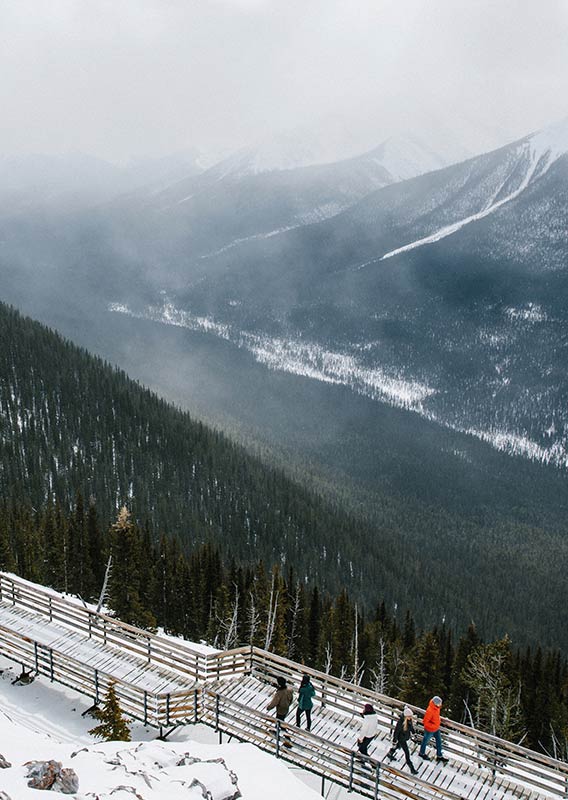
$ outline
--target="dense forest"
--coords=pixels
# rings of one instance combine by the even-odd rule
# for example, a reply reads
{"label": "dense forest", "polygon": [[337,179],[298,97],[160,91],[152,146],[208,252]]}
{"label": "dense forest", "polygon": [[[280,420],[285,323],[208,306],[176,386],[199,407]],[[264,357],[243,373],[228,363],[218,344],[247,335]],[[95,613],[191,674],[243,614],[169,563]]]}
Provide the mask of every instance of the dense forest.
{"label": "dense forest", "polygon": [[161,627],[167,632],[223,648],[252,644],[425,708],[433,693],[445,697],[444,714],[456,720],[568,761],[568,662],[557,652],[515,648],[508,636],[485,643],[473,624],[458,638],[445,624],[419,632],[410,611],[400,615],[382,599],[370,612],[353,601],[344,589],[333,596],[297,575],[293,569],[267,568],[260,560],[253,564],[225,563],[218,548],[210,544],[200,545],[186,555],[176,537],[156,536],[148,525],[140,529],[123,507],[111,527],[102,526],[94,503],[86,507],[80,494],[69,513],[51,501],[40,511],[24,506],[4,506],[0,514],[0,568],[89,600],[96,600],[102,588],[106,565],[112,556],[105,604],[122,620],[147,628]]}
{"label": "dense forest", "polygon": [[[223,559],[246,565],[260,558],[286,572],[292,567],[302,583],[307,580],[336,595],[345,585],[354,600],[369,609],[383,598],[390,608],[413,609],[417,624],[425,628],[444,622],[448,629],[456,632],[473,620],[486,637],[512,636],[517,643],[568,648],[568,632],[561,616],[565,606],[565,566],[568,561],[568,541],[561,531],[545,531],[529,521],[499,518],[487,528],[490,509],[478,519],[450,514],[435,503],[411,502],[396,492],[375,496],[372,516],[364,505],[347,513],[337,502],[313,490],[309,476],[291,478],[148,391],[121,372],[0,303],[0,500],[43,508],[51,501],[64,513],[73,506],[77,492],[95,502],[103,528],[113,521],[119,508],[126,504],[135,518],[152,530],[176,537],[185,556],[206,543],[218,548]],[[390,461],[393,474],[400,468],[394,451]],[[433,484],[444,476],[432,474]]]}

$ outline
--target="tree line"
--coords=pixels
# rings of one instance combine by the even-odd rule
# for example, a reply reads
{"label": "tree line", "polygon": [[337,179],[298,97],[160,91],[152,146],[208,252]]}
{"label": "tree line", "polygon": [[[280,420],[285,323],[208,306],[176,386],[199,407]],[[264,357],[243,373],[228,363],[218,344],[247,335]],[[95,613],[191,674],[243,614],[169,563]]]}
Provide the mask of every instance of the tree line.
{"label": "tree line", "polygon": [[156,535],[150,524],[138,525],[124,506],[112,524],[102,524],[95,503],[86,503],[79,493],[70,512],[51,500],[39,511],[26,504],[5,504],[0,510],[0,569],[94,602],[99,598],[110,557],[111,568],[104,600],[109,611],[124,621],[151,630],[160,629],[193,641],[204,641],[221,649],[253,644],[306,665],[425,708],[434,693],[445,697],[444,713],[452,719],[568,761],[568,661],[557,651],[515,647],[507,636],[486,643],[473,624],[459,638],[444,624],[420,631],[410,610],[402,611],[382,600],[374,607],[362,606],[344,588],[332,595],[290,567],[226,560],[214,544],[206,543],[187,550],[176,536]]}

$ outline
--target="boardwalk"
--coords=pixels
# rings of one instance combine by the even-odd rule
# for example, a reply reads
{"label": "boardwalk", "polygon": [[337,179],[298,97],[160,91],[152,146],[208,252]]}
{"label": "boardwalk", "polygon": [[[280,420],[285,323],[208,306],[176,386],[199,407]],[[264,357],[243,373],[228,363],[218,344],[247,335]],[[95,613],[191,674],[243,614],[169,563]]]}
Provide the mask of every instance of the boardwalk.
{"label": "boardwalk", "polygon": [[[413,760],[420,773],[414,778],[405,766],[402,753],[394,763],[384,761],[402,704],[395,699],[386,697],[256,648],[247,647],[208,656],[180,642],[141,631],[55,593],[0,572],[0,653],[31,671],[78,690],[98,702],[110,683],[114,682],[122,708],[133,717],[158,728],[163,735],[176,725],[203,722],[224,735],[253,743],[275,755],[369,797],[412,798],[427,800],[438,798],[473,800],[541,800],[568,796],[568,765],[449,721],[443,727],[445,750],[451,761],[447,766],[419,760],[415,746]],[[285,676],[292,688],[297,687],[304,671],[310,674],[317,693],[311,733],[287,723],[279,724],[266,709],[277,676]],[[379,716],[380,732],[371,745],[369,760],[360,759],[354,749],[363,703],[372,702]],[[295,717],[294,706],[288,718],[291,723]],[[421,720],[421,709],[414,709]]]}

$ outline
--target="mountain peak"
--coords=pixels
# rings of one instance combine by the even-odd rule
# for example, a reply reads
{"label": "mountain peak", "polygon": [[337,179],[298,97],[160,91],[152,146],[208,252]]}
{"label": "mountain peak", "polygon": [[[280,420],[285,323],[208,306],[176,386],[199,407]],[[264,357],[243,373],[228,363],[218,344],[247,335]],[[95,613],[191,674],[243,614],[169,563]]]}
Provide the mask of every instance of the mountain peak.
{"label": "mountain peak", "polygon": [[390,137],[369,153],[373,160],[387,170],[395,181],[407,180],[421,174],[448,166],[451,162],[415,137],[404,134],[397,136]]}
{"label": "mountain peak", "polygon": [[568,117],[565,118],[540,130],[528,137],[529,142],[533,156],[537,160],[544,156],[548,156],[550,164],[560,157],[568,153]]}

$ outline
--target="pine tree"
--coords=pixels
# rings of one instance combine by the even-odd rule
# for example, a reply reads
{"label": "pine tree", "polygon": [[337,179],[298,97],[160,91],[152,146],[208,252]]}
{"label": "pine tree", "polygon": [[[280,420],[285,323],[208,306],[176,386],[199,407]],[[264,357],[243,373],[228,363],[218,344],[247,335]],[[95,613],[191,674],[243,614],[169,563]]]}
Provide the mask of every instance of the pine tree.
{"label": "pine tree", "polygon": [[142,551],[139,533],[137,528],[130,518],[130,514],[126,507],[122,507],[118,515],[116,523],[112,526],[111,537],[111,543],[113,560],[109,585],[108,600],[110,606],[121,620],[130,624],[148,628],[156,627],[156,620],[153,614],[145,608],[141,600],[141,565],[142,559],[147,557]]}
{"label": "pine tree", "polygon": [[88,731],[91,735],[105,741],[131,741],[130,730],[128,724],[123,717],[113,683],[111,683],[109,687],[102,707],[94,710],[93,714],[101,723]]}
{"label": "pine tree", "polygon": [[440,651],[440,643],[438,637],[432,630],[421,636],[417,641],[408,664],[403,687],[402,698],[425,709],[432,695],[442,695],[444,682],[443,677],[443,655]]}

